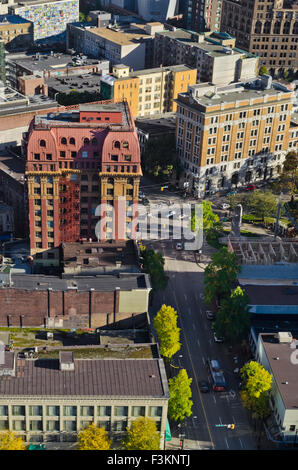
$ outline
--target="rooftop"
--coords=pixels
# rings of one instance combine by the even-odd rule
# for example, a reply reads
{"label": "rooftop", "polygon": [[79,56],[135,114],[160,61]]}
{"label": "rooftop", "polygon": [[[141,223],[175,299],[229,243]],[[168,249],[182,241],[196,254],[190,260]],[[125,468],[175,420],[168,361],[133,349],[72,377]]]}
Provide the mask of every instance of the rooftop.
{"label": "rooftop", "polygon": [[297,392],[298,386],[297,364],[294,364],[291,360],[291,355],[296,348],[295,342],[291,343],[279,343],[276,337],[276,335],[268,333],[269,334],[261,334],[262,343],[272,371],[273,376],[283,401],[286,408],[291,409],[298,409],[298,396]]}
{"label": "rooftop", "polygon": [[0,155],[0,170],[19,182],[19,183],[24,184],[25,163],[23,159],[19,157],[19,158],[14,155],[6,153],[8,154],[4,155]]}
{"label": "rooftop", "polygon": [[0,29],[2,26],[4,27],[8,25],[17,24],[31,23],[32,22],[28,20],[21,17],[22,16],[14,15],[7,14],[5,15],[0,15]]}
{"label": "rooftop", "polygon": [[0,377],[0,396],[74,396],[78,397],[82,396],[121,397],[138,397],[169,398],[168,390],[163,362],[161,359],[128,359],[118,360],[112,359],[74,360],[74,370],[66,371],[59,370],[59,360],[51,359],[22,360],[18,359],[16,365],[16,377]]}
{"label": "rooftop", "polygon": [[[57,276],[22,274],[11,274],[12,287],[16,289],[42,291],[46,291],[51,288],[54,291],[65,291],[69,290],[88,291],[93,288],[95,291],[106,292],[114,291],[118,287],[124,291],[129,291],[137,289],[151,289],[149,275],[142,273],[120,273],[116,275],[107,274],[91,276],[72,276],[65,275],[61,278]],[[5,273],[0,273],[0,286],[8,288],[9,283],[9,275]]]}
{"label": "rooftop", "polygon": [[53,77],[45,80],[45,82],[48,86],[48,87],[56,92],[63,93],[68,93],[72,91],[83,92],[96,93],[100,94],[100,79],[101,75],[98,73],[89,73],[91,74],[72,76],[66,76]]}
{"label": "rooftop", "polygon": [[167,133],[171,130],[175,133],[176,125],[176,113],[164,113],[163,115],[159,115],[153,116],[155,115],[141,117],[137,117],[135,121],[136,128],[143,132],[143,133],[147,133],[151,136],[163,134],[166,128]]}
{"label": "rooftop", "polygon": [[119,45],[131,45],[140,42],[143,37],[149,37],[145,31],[140,31],[136,30],[136,32],[132,33],[125,32],[120,30],[117,31],[110,28],[104,27],[102,28],[90,28],[89,31],[98,36],[99,36],[108,41],[110,41]]}

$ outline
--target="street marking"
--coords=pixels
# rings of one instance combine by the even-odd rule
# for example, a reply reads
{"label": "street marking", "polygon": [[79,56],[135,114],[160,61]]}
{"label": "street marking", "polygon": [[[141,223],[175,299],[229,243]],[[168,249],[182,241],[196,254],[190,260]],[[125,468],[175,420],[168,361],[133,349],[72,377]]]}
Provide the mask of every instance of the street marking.
{"label": "street marking", "polygon": [[239,439],[239,443],[240,441],[241,448],[243,448],[243,444],[240,438]]}
{"label": "street marking", "polygon": [[185,293],[184,296],[185,300],[187,300],[187,295]]}
{"label": "street marking", "polygon": [[230,395],[233,400],[236,396],[236,394],[234,390],[232,388],[229,392]]}
{"label": "street marking", "polygon": [[196,327],[194,323],[191,325],[193,325],[193,329],[196,330]]}
{"label": "street marking", "polygon": [[213,399],[215,403],[217,403],[216,400],[215,395],[213,395]]}
{"label": "street marking", "polygon": [[226,441],[227,448],[229,448],[228,442],[226,437],[225,439],[225,443]]}
{"label": "street marking", "polygon": [[202,357],[203,364],[205,365],[205,359],[206,358]]}
{"label": "street marking", "polygon": [[[198,338],[197,341],[199,348],[200,346],[200,342]],[[204,359],[203,357],[203,361],[204,363]]]}
{"label": "street marking", "polygon": [[219,419],[221,425],[222,423],[221,417],[220,416]]}

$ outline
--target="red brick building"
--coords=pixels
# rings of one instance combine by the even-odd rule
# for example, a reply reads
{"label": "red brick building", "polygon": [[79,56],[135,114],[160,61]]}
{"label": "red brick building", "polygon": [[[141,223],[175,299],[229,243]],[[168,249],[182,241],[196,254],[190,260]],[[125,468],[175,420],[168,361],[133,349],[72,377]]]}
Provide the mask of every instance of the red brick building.
{"label": "red brick building", "polygon": [[[23,143],[27,158],[26,169],[29,208],[30,244],[31,254],[43,258],[46,251],[49,259],[55,257],[55,250],[61,243],[78,241],[84,238],[103,241],[108,239],[121,240],[134,237],[137,221],[136,215],[141,168],[139,144],[136,129],[129,107],[125,101],[118,103],[85,104],[73,109],[64,109],[59,112],[36,116],[32,121]],[[104,205],[104,211],[97,208],[100,204]]]}

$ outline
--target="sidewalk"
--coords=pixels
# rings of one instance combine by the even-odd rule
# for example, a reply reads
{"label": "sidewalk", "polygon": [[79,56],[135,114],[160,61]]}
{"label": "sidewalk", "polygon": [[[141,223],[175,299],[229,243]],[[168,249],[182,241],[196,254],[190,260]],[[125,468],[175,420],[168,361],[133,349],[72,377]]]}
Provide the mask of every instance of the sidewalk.
{"label": "sidewalk", "polygon": [[210,442],[201,441],[197,441],[188,439],[184,439],[183,444],[183,449],[182,449],[180,444],[181,442],[179,438],[172,437],[172,440],[165,443],[165,450],[170,450],[174,451],[175,450],[179,451],[188,450],[208,450],[212,449],[212,446]]}

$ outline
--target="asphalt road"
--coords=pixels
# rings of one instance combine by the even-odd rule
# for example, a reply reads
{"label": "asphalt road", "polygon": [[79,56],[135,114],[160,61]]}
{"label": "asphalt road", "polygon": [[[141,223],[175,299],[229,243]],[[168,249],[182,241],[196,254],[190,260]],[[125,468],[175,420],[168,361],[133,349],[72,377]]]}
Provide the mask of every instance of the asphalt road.
{"label": "asphalt road", "polygon": [[[164,238],[159,240],[149,239],[142,242],[146,245],[162,252],[165,258],[165,268],[169,281],[166,289],[156,294],[151,309],[151,315],[152,319],[163,303],[173,306],[178,311],[178,324],[181,329],[181,349],[173,358],[170,375],[176,375],[180,368],[185,368],[192,379],[192,398],[193,402],[192,415],[186,419],[180,430],[174,426],[171,431],[177,438],[179,433],[185,434],[185,439],[192,441],[197,449],[234,450],[251,450],[256,449],[256,444],[252,430],[249,425],[246,412],[241,403],[238,386],[239,379],[235,375],[233,371],[239,364],[234,363],[233,356],[228,350],[227,345],[215,343],[210,321],[206,317],[206,306],[203,301],[203,284],[205,264],[197,264],[193,251],[179,251],[175,249],[177,239]],[[208,393],[200,392],[198,381],[207,379],[211,383],[207,365],[207,357],[219,360],[227,382],[227,390],[223,392],[216,392],[212,390]],[[180,200],[179,195],[169,194],[162,195],[145,186],[143,190],[147,195],[150,201],[158,204],[167,202],[170,198],[174,203]],[[209,261],[208,249],[204,244],[202,259],[205,263]],[[225,426],[218,425],[235,424],[235,428],[231,430]],[[164,220],[162,216],[157,223],[162,224]]]}

